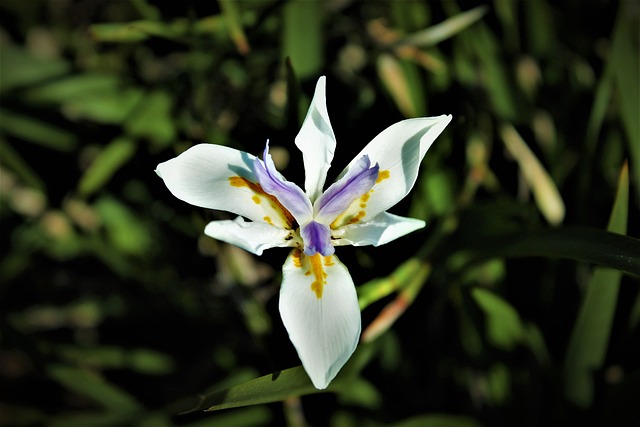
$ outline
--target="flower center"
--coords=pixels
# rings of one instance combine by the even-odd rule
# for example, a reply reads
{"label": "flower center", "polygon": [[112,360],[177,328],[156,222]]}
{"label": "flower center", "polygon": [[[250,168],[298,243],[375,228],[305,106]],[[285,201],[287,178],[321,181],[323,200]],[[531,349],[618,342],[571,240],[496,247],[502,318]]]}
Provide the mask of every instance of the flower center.
{"label": "flower center", "polygon": [[323,224],[321,224],[315,221],[312,221],[301,227],[300,234],[304,243],[304,253],[309,256],[319,253],[324,256],[331,255],[336,251],[331,240],[331,232],[330,228]]}

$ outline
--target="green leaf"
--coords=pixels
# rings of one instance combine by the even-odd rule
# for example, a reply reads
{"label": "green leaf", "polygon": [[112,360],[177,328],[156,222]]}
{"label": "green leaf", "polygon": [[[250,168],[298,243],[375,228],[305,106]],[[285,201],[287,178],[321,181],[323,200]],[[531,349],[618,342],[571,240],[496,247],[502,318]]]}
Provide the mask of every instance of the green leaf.
{"label": "green leaf", "polygon": [[174,140],[176,136],[176,128],[171,116],[173,105],[172,99],[168,93],[163,91],[157,90],[145,95],[138,108],[135,108],[132,113],[127,119],[124,126],[128,134],[132,136],[146,138],[152,141],[158,149],[164,148]]}
{"label": "green leaf", "polygon": [[472,418],[462,416],[441,414],[430,414],[426,415],[420,415],[412,417],[391,425],[393,427],[481,427],[481,424]]}
{"label": "green leaf", "polygon": [[561,223],[564,218],[565,212],[565,206],[562,198],[553,180],[542,164],[531,150],[512,125],[504,124],[501,128],[500,133],[503,141],[507,149],[517,162],[519,166],[520,172],[531,189],[534,195],[536,203],[540,211],[550,224],[557,225]]}
{"label": "green leaf", "polygon": [[[595,269],[587,288],[569,343],[565,360],[565,391],[568,398],[576,404],[582,407],[587,407],[592,403],[594,390],[593,377],[595,371],[602,368],[605,358],[612,326],[615,314],[622,272],[616,270],[599,267]],[[618,190],[607,229],[616,233],[626,233],[627,226],[629,181],[628,168],[625,163],[620,175]]]}
{"label": "green leaf", "polygon": [[485,315],[486,321],[486,330],[489,341],[496,347],[507,351],[515,349],[516,345],[523,342],[525,338],[525,330],[517,311],[506,301],[497,295],[483,288],[475,288],[470,291],[472,296]]}
{"label": "green leaf", "polygon": [[467,252],[470,256],[469,264],[474,264],[483,260],[498,257],[512,258],[517,257],[531,257],[562,258],[591,263],[612,268],[635,275],[640,277],[640,240],[638,239],[601,230],[583,227],[563,227],[565,228],[522,230],[509,233],[500,233],[491,235],[480,232],[472,236],[474,241],[468,240],[458,248],[463,252]]}
{"label": "green leaf", "polygon": [[634,178],[638,193],[640,196],[640,127],[637,120],[640,115],[640,54],[638,50],[638,19],[637,10],[631,10],[637,5],[627,2],[620,2],[619,11],[614,30],[611,51],[611,58],[613,73],[615,79],[620,102],[620,115],[627,137],[629,151],[631,155],[631,170],[635,171]]}
{"label": "green leaf", "polygon": [[225,20],[226,20],[230,38],[234,43],[239,53],[245,55],[249,53],[250,47],[243,29],[240,17],[240,13],[238,9],[239,3],[233,0],[218,0],[222,10]]}
{"label": "green leaf", "polygon": [[101,198],[96,202],[95,207],[101,218],[107,231],[111,243],[121,252],[128,254],[142,256],[150,250],[151,244],[151,240],[147,229],[132,210],[116,198],[106,196]]}
{"label": "green leaf", "polygon": [[5,139],[0,136],[0,162],[11,170],[27,185],[42,191],[45,189],[44,183],[34,170],[29,165],[11,146]]}
{"label": "green leaf", "polygon": [[33,85],[52,78],[65,74],[69,71],[70,67],[66,61],[59,59],[44,59],[36,57],[32,55],[22,48],[14,45],[3,43],[0,49],[0,93],[15,88]]}
{"label": "green leaf", "polygon": [[417,68],[414,64],[407,61],[399,60],[395,57],[389,54],[380,54],[377,60],[377,69],[378,75],[385,88],[402,114],[406,117],[416,117],[425,115],[426,109],[425,104],[424,91],[421,81],[418,76]]}
{"label": "green leaf", "polygon": [[314,388],[302,365],[298,367],[282,370],[221,391],[210,394],[202,397],[195,407],[184,413],[188,413],[203,410],[211,411],[244,406],[280,401],[292,396],[308,395],[323,392]]}
{"label": "green leaf", "polygon": [[362,285],[357,288],[360,309],[363,310],[368,306],[377,301],[393,293],[412,286],[415,282],[423,282],[427,277],[430,271],[424,262],[416,258],[411,258],[397,267],[389,276],[382,278],[376,278]]}
{"label": "green leaf", "polygon": [[407,36],[398,41],[396,44],[401,45],[413,45],[421,47],[427,47],[435,45],[446,39],[450,38],[464,30],[484,16],[488,10],[488,6],[479,6],[475,8],[458,14],[442,22]]}
{"label": "green leaf", "polygon": [[90,398],[101,404],[105,408],[120,413],[141,411],[142,407],[134,398],[114,385],[109,383],[95,373],[81,369],[62,365],[50,365],[47,371],[50,376],[71,391]]}
{"label": "green leaf", "polygon": [[60,151],[68,152],[74,149],[77,141],[75,135],[52,125],[34,118],[16,114],[4,110],[0,110],[0,128],[5,132],[21,139],[38,144],[44,147]]}
{"label": "green leaf", "polygon": [[323,3],[318,1],[294,1],[288,1],[284,8],[283,57],[289,57],[297,76],[302,79],[317,75],[323,64],[324,53],[323,48],[322,29]]}
{"label": "green leaf", "polygon": [[42,103],[63,103],[68,101],[104,93],[116,91],[121,84],[121,80],[117,76],[100,73],[85,73],[77,75],[67,76],[27,90],[24,95],[28,101]]}
{"label": "green leaf", "polygon": [[[314,387],[302,366],[295,367],[272,373],[244,383],[200,397],[197,402],[184,403],[188,408],[182,413],[189,413],[203,410],[210,411],[281,401],[289,397],[329,392],[340,392],[349,393],[350,388],[361,371],[380,346],[373,344],[365,344],[359,346],[355,353],[327,389],[319,390]],[[368,396],[360,396],[366,399],[373,399],[371,390],[362,391]]]}
{"label": "green leaf", "polygon": [[121,137],[113,140],[100,152],[82,176],[78,184],[78,190],[81,195],[86,197],[94,193],[100,189],[111,179],[113,175],[131,159],[135,152],[136,148],[136,143],[132,139]]}

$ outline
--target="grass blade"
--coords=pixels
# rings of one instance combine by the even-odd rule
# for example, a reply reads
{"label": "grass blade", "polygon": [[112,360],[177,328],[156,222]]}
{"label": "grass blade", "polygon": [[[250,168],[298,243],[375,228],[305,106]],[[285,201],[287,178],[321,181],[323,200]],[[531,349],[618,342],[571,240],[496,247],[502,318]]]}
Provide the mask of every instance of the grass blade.
{"label": "grass blade", "polygon": [[[588,407],[593,400],[594,386],[592,378],[594,371],[602,367],[608,346],[610,332],[614,319],[622,273],[617,270],[599,267],[596,268],[588,286],[569,344],[565,361],[565,392],[568,398],[576,404],[582,407]],[[618,190],[608,225],[608,230],[617,233],[626,233],[627,226],[629,182],[628,167],[625,163],[620,175]]]}

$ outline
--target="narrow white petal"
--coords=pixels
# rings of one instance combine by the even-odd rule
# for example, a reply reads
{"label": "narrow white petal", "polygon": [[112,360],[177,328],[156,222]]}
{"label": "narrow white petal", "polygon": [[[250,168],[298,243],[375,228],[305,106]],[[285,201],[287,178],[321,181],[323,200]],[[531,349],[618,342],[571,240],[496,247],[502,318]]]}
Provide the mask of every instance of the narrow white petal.
{"label": "narrow white petal", "polygon": [[346,225],[339,229],[333,232],[334,239],[334,245],[345,245],[362,246],[367,245],[380,246],[421,228],[425,227],[425,222],[421,220],[398,216],[384,212],[376,216],[372,221]]}
{"label": "narrow white petal", "polygon": [[283,266],[283,277],[279,305],[281,317],[306,371],[314,385],[318,389],[325,389],[354,352],[359,339],[361,327],[360,311],[353,281],[347,269],[334,255],[324,257],[319,254],[308,256],[294,248]]}
{"label": "narrow white petal", "polygon": [[329,120],[326,104],[325,91],[326,79],[323,75],[317,82],[313,99],[301,128],[295,139],[295,144],[302,151],[305,170],[305,192],[312,202],[322,193],[327,173],[334,155],[336,144],[335,136]]}
{"label": "narrow white petal", "polygon": [[262,255],[263,251],[270,248],[292,246],[291,233],[287,230],[264,223],[258,222],[246,222],[241,216],[233,220],[223,220],[210,222],[205,228],[204,233],[213,238],[232,244],[257,255]]}
{"label": "narrow white petal", "polygon": [[158,165],[156,172],[163,180],[173,195],[186,202],[199,207],[228,211],[255,221],[264,222],[284,228],[290,228],[292,220],[291,215],[271,196],[265,193],[259,185],[253,171],[253,163],[256,157],[248,153],[223,146],[211,144],[198,144],[174,158]]}
{"label": "narrow white petal", "polygon": [[346,211],[332,223],[332,228],[336,229],[343,225],[356,222],[366,222],[392,207],[406,196],[412,188],[416,181],[421,161],[434,141],[441,133],[451,120],[451,115],[435,117],[410,119],[399,122],[387,128],[372,140],[355,158],[339,176],[344,176],[358,161],[364,155],[368,155],[372,164],[379,163],[379,174],[376,183],[369,193],[354,201]]}

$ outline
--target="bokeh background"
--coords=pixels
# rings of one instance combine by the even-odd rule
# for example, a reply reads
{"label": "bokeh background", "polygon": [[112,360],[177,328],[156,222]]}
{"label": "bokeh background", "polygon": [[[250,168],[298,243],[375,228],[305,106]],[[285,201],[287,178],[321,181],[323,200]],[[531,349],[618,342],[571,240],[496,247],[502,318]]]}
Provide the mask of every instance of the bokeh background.
{"label": "bokeh background", "polygon": [[[639,236],[640,176],[639,2],[633,0],[555,1],[301,1],[3,0],[0,4],[0,424],[10,426],[324,426],[486,426],[637,425],[640,390],[639,241],[610,234]],[[364,329],[362,346],[330,392],[299,397],[310,389],[295,390],[283,401],[212,412],[176,415],[197,405],[194,398],[300,364],[278,316],[277,301],[284,250],[272,249],[259,258],[202,235],[206,222],[231,216],[196,208],[174,198],[154,172],[155,166],[199,142],[222,144],[258,154],[269,137],[277,164],[290,181],[303,182],[302,158],[293,143],[319,75],[327,75],[327,104],[339,145],[328,182],[380,131],[403,118],[452,113],[453,121],[427,154],[415,190],[391,211],[427,220],[428,228],[379,248],[340,247],[338,252],[358,285]],[[217,402],[233,404],[233,397],[217,394]]]}

